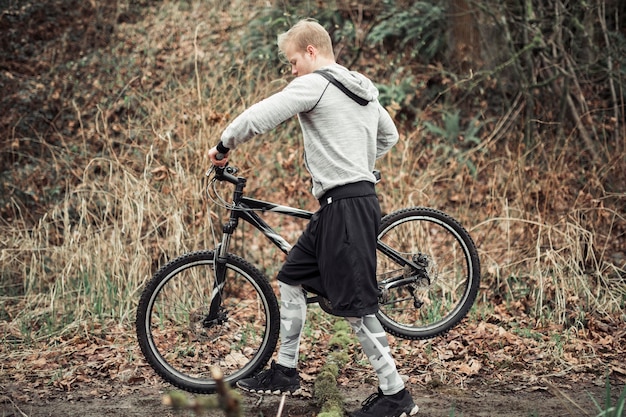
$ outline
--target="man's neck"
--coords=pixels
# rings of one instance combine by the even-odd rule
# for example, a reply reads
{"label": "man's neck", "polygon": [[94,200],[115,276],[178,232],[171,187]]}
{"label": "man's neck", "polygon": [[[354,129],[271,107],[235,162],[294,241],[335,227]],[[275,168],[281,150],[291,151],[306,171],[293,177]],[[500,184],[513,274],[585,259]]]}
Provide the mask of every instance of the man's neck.
{"label": "man's neck", "polygon": [[331,58],[327,58],[319,57],[316,63],[317,64],[315,70],[317,70],[323,67],[324,67],[335,64],[336,62],[335,60]]}

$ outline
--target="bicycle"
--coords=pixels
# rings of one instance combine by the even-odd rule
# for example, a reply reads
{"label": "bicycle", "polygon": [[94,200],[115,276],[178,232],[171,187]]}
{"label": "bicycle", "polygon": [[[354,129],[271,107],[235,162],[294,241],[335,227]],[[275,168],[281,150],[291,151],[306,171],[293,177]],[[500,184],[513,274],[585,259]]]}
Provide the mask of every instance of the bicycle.
{"label": "bicycle", "polygon": [[[157,374],[174,386],[193,393],[213,393],[217,386],[211,375],[211,366],[218,366],[224,374],[224,381],[232,384],[263,369],[275,350],[279,335],[280,315],[277,297],[267,277],[256,267],[241,257],[229,252],[232,236],[241,220],[251,224],[284,253],[288,253],[292,246],[259,216],[258,212],[270,212],[310,220],[312,212],[252,198],[243,195],[247,179],[237,176],[237,168],[229,166],[224,168],[213,167],[207,171],[207,194],[218,196],[216,182],[225,182],[235,185],[231,202],[212,200],[228,209],[229,217],[222,230],[222,239],[215,249],[187,253],[169,262],[158,270],[144,288],[138,306],[136,322],[137,337],[143,355]],[[382,218],[378,236],[377,279],[380,291],[378,317],[385,330],[393,335],[410,340],[427,339],[446,333],[464,318],[475,301],[479,287],[480,269],[478,254],[473,240],[460,223],[442,211],[424,207],[409,207],[392,212]],[[307,303],[319,303],[322,309],[329,312],[329,301],[316,295],[307,295]]]}

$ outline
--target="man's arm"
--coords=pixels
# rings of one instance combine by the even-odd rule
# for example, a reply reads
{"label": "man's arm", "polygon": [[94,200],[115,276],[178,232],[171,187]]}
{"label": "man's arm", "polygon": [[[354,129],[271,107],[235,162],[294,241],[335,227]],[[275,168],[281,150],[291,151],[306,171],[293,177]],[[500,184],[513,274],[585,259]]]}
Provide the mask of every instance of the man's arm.
{"label": "man's arm", "polygon": [[377,137],[376,157],[377,159],[381,157],[397,143],[399,136],[397,129],[389,113],[378,103],[376,103],[379,107],[379,117]]}
{"label": "man's arm", "polygon": [[319,100],[324,82],[316,77],[303,76],[295,79],[283,90],[251,106],[236,118],[232,122],[225,130],[220,138],[224,147],[233,149],[257,135],[269,131],[290,118],[300,113],[309,111]]}
{"label": "man's arm", "polygon": [[[324,82],[318,77],[310,77],[304,76],[295,79],[283,90],[255,104],[247,109],[230,123],[222,134],[220,142],[208,152],[209,158],[214,165],[223,166],[227,163],[230,150],[249,140],[256,135],[269,131],[288,119],[299,113],[308,111],[316,105],[323,90]],[[222,156],[222,159],[217,159],[218,155]]]}

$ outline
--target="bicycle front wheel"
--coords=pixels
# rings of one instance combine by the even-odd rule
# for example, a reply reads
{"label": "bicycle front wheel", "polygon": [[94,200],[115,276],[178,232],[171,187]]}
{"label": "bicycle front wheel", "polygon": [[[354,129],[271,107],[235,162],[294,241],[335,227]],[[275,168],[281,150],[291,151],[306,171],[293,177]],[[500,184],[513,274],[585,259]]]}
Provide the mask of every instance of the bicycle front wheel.
{"label": "bicycle front wheel", "polygon": [[213,393],[217,386],[212,376],[212,367],[218,367],[224,375],[224,380],[231,384],[254,373],[265,365],[273,353],[276,346],[279,332],[279,310],[276,296],[267,279],[258,269],[237,256],[229,255],[226,264],[226,274],[223,285],[216,285],[215,274],[215,255],[213,251],[201,251],[187,254],[173,260],[156,272],[143,291],[137,310],[136,329],[139,345],[147,361],[160,376],[178,388],[195,393]]}
{"label": "bicycle front wheel", "polygon": [[479,288],[480,266],[476,247],[468,232],[453,218],[438,210],[420,207],[400,209],[382,218],[378,239],[386,249],[378,252],[377,261],[377,278],[381,294],[378,318],[385,329],[391,334],[407,339],[428,339],[447,332],[462,320],[473,305]]}

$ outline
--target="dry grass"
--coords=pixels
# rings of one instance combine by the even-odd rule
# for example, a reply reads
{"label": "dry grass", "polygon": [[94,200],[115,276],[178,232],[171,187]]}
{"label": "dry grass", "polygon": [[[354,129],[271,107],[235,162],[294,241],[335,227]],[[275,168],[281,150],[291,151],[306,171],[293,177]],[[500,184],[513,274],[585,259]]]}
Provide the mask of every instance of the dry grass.
{"label": "dry grass", "polygon": [[[203,175],[208,165],[206,152],[232,117],[250,104],[285,85],[276,68],[246,65],[234,44],[257,11],[246,3],[226,4],[207,2],[176,3],[164,2],[151,7],[152,12],[142,24],[120,23],[116,29],[123,36],[112,44],[112,68],[103,55],[86,64],[94,71],[109,69],[114,75],[95,72],[93,85],[108,93],[100,104],[73,102],[74,136],[56,132],[59,142],[41,162],[59,174],[75,176],[59,201],[34,223],[19,215],[1,224],[2,248],[0,252],[2,316],[6,339],[31,340],[77,331],[95,321],[113,320],[130,325],[142,286],[160,264],[187,251],[215,246],[214,233],[209,222],[223,214],[203,198]],[[478,244],[483,265],[483,303],[487,306],[495,300],[522,300],[535,320],[583,326],[590,315],[622,320],[626,301],[625,265],[626,229],[624,193],[603,191],[611,172],[584,169],[549,146],[526,151],[504,127],[516,114],[506,114],[485,126],[480,147],[444,157],[435,145],[439,139],[420,128],[401,128],[401,142],[379,164],[385,178],[380,197],[385,211],[409,205],[427,205],[449,212],[468,228]],[[316,206],[308,194],[307,175],[304,171],[297,123],[292,122],[239,148],[231,159],[251,179],[249,189],[258,197],[312,209]],[[272,274],[283,258],[247,230],[245,237],[245,254]],[[624,155],[614,159],[613,173],[626,170]],[[477,172],[470,172],[466,160],[471,160]],[[43,135],[34,139],[46,144],[50,140]]]}

